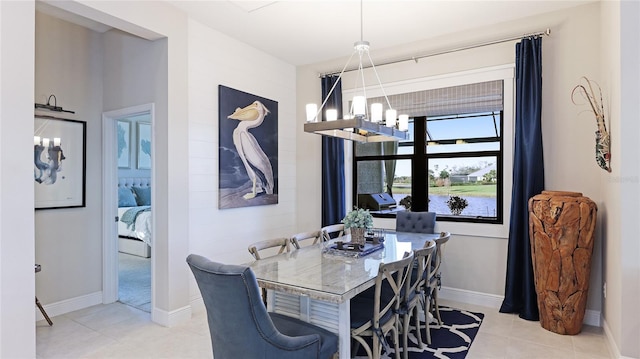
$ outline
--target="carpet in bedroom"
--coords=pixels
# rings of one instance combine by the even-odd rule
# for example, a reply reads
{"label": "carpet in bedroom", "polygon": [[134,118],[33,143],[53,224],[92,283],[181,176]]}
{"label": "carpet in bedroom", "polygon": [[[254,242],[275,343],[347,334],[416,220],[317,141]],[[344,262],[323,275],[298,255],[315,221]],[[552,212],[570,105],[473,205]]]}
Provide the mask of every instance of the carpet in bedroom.
{"label": "carpet in bedroom", "polygon": [[118,253],[119,257],[119,301],[123,303],[147,312],[151,311],[151,259],[123,253]]}

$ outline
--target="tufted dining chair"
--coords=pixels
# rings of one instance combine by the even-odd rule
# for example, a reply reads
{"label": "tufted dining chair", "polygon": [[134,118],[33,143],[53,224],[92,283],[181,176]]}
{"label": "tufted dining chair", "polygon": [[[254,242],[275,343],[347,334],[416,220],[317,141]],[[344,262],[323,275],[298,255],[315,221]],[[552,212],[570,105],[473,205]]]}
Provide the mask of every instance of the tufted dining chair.
{"label": "tufted dining chair", "polygon": [[192,271],[202,295],[206,310],[213,352],[215,359],[258,358],[305,359],[310,358],[326,359],[334,356],[338,349],[338,339],[336,335],[326,330],[306,322],[280,314],[267,312],[260,299],[258,284],[254,273],[249,266],[229,265],[213,262],[199,255],[191,254],[187,257],[187,262]]}
{"label": "tufted dining chair", "polygon": [[396,213],[396,232],[428,233],[432,234],[435,233],[436,216],[436,212],[421,212],[401,211]]}

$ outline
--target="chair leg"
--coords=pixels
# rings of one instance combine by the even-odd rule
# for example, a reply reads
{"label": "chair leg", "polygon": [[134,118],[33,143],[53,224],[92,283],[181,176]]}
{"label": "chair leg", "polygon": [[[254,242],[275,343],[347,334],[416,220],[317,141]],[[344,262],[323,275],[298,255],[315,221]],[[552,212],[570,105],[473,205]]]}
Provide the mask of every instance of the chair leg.
{"label": "chair leg", "polygon": [[394,339],[394,343],[395,355],[396,359],[400,359],[399,344],[399,336],[397,328],[393,328],[392,331],[393,331]]}
{"label": "chair leg", "polygon": [[424,349],[424,346],[421,335],[420,321],[419,316],[419,306],[416,305],[414,309],[414,320],[416,331],[416,335],[418,342],[418,344],[420,349]]}
{"label": "chair leg", "polygon": [[438,290],[436,289],[434,290],[433,299],[433,303],[439,326],[440,325],[442,325],[441,315],[440,314],[438,302]]}
{"label": "chair leg", "polygon": [[408,336],[409,326],[410,322],[409,313],[407,313],[402,316],[403,323],[402,324],[402,328],[403,334],[402,332],[403,342],[403,359],[408,359]]}
{"label": "chair leg", "polygon": [[427,345],[431,345],[430,324],[429,316],[431,309],[431,301],[430,294],[427,294],[425,298],[423,312],[424,310],[425,320],[425,329]]}
{"label": "chair leg", "polygon": [[36,296],[35,299],[36,306],[37,306],[48,323],[51,326],[54,324],[47,314]]}
{"label": "chair leg", "polygon": [[261,292],[263,303],[265,305],[265,309],[267,306],[267,290],[265,288],[261,288]]}

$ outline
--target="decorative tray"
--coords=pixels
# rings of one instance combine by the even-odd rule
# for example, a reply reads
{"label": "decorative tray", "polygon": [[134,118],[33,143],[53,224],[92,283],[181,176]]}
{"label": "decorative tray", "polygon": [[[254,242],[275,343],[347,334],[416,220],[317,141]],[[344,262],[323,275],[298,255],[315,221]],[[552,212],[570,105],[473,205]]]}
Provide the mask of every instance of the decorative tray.
{"label": "decorative tray", "polygon": [[349,242],[343,243],[340,242],[332,244],[323,251],[326,253],[347,256],[356,258],[365,256],[384,248],[384,244],[383,241],[376,241],[379,243],[374,243],[373,241],[369,241],[370,238],[366,238],[366,241],[364,245],[360,245],[353,243]]}

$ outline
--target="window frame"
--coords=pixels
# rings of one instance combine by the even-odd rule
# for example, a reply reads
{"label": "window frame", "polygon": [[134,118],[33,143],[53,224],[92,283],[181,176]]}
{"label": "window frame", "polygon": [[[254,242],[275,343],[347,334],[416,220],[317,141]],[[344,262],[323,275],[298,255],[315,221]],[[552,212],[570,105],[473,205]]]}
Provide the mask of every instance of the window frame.
{"label": "window frame", "polygon": [[[502,223],[497,223],[450,220],[445,221],[439,217],[436,226],[436,231],[447,231],[454,234],[478,237],[508,238],[509,227],[508,225],[511,201],[514,128],[513,124],[515,115],[515,78],[514,74],[515,64],[507,64],[440,75],[387,83],[383,85],[387,95],[396,94],[447,87],[494,80],[503,80],[503,114],[501,123],[502,153],[502,186],[499,194],[502,198]],[[352,188],[356,188],[357,184],[354,180],[354,157],[355,153],[353,146],[345,146],[345,179],[346,183],[352,182]],[[374,217],[374,226],[389,228],[395,228],[395,215],[390,218]],[[356,190],[346,192],[346,208],[352,208],[356,201],[354,197]],[[368,97],[383,96],[381,90],[375,86],[366,87]],[[350,98],[358,91],[363,91],[359,89],[343,89],[343,98]],[[410,157],[412,155],[400,155],[398,159]],[[425,167],[426,175],[428,175],[428,167]]]}

